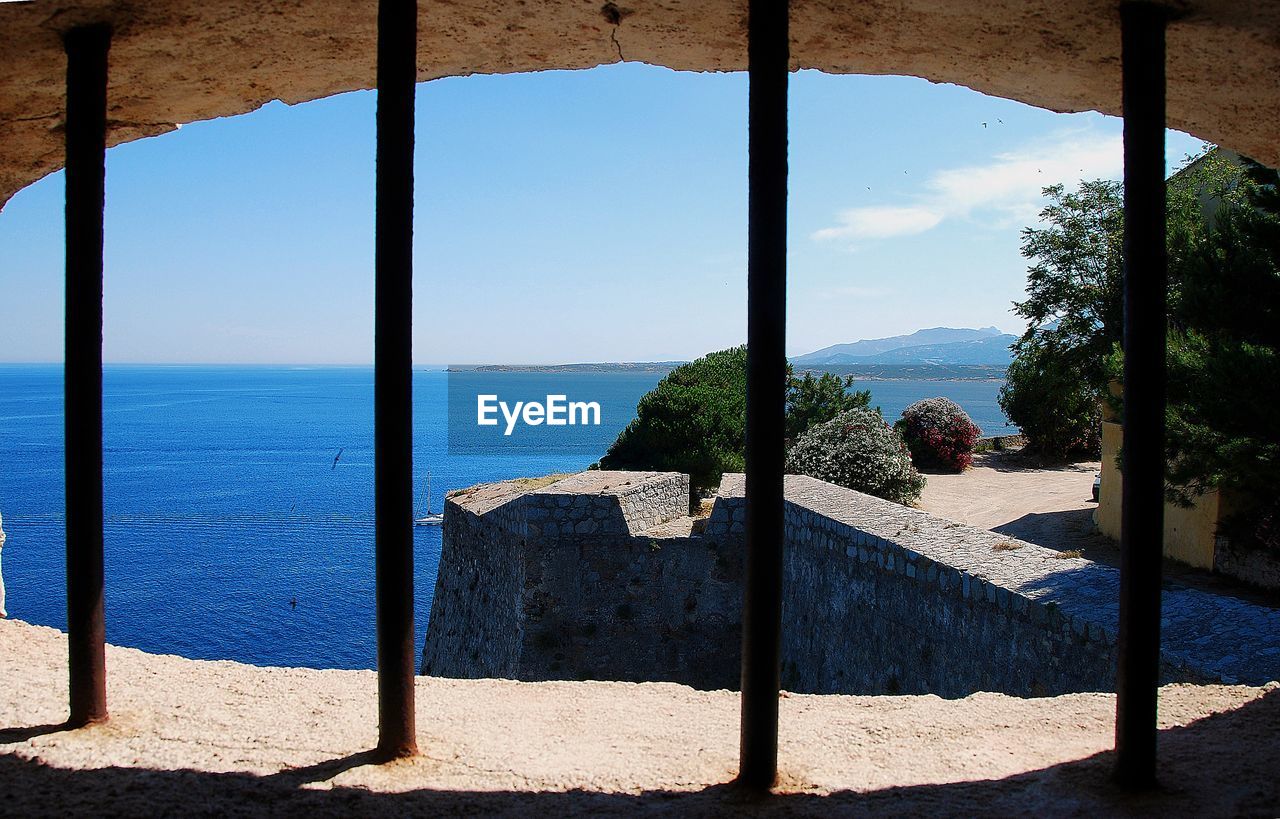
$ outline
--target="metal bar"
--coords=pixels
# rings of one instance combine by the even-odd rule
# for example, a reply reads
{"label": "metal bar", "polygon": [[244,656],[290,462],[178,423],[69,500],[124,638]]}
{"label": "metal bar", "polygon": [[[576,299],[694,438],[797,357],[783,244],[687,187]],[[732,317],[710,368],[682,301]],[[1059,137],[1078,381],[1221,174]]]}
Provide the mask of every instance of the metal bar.
{"label": "metal bar", "polygon": [[1121,546],[1116,725],[1116,779],[1126,787],[1143,788],[1155,784],[1159,669],[1164,496],[1164,442],[1167,258],[1165,228],[1165,32],[1168,11],[1150,3],[1126,3],[1121,6],[1124,137],[1124,403]]}
{"label": "metal bar", "polygon": [[66,100],[65,360],[64,373],[66,548],[70,725],[80,726],[107,719],[104,605],[102,412],[102,343],[103,239],[108,61],[111,29],[103,24],[74,28],[63,37],[67,55]]}
{"label": "metal bar", "polygon": [[417,4],[414,0],[380,0],[378,7],[375,286],[375,372],[376,596],[379,734],[378,753],[388,759],[417,753],[414,700],[414,660],[412,462],[412,300],[414,97],[416,80]]}
{"label": "metal bar", "polygon": [[747,552],[743,615],[739,784],[754,790],[768,790],[776,780],[782,584],[785,367],[787,179],[787,102],[789,55],[788,3],[784,0],[750,0],[748,33],[749,87],[748,364],[746,446],[746,536]]}

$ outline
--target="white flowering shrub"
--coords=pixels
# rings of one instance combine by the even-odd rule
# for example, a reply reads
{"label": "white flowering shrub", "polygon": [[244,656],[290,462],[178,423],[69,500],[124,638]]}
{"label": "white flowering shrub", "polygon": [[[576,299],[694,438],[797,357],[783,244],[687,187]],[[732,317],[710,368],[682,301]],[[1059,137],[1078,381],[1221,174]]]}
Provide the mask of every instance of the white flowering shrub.
{"label": "white flowering shrub", "polygon": [[800,436],[788,452],[786,462],[787,473],[806,475],[903,504],[909,504],[918,499],[925,481],[912,464],[908,449],[900,434],[887,424],[876,410],[858,408],[842,412],[830,421],[812,427]]}

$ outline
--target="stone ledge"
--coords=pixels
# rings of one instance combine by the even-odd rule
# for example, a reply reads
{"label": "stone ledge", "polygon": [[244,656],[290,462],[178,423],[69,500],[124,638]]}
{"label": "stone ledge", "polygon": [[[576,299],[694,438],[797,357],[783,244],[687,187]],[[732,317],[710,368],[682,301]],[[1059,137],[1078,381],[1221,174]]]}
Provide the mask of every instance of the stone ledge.
{"label": "stone ledge", "polygon": [[445,515],[466,513],[485,517],[507,531],[528,537],[605,536],[639,535],[667,523],[688,515],[689,477],[678,473],[589,470],[563,478],[547,485],[527,488],[529,482],[520,480],[481,485],[452,493],[446,498]]}

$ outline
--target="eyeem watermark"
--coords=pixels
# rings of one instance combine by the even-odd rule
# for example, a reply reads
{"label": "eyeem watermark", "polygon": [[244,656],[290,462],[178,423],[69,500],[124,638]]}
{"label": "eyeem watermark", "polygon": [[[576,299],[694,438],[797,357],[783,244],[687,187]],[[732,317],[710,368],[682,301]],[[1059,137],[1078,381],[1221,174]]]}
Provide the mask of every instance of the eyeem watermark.
{"label": "eyeem watermark", "polygon": [[555,370],[550,372],[516,368],[462,366],[450,367],[447,376],[447,450],[450,455],[510,456],[516,453],[525,459],[519,468],[551,472],[583,467],[601,458],[623,429],[635,417],[638,400],[656,384],[663,373],[629,373]]}
{"label": "eyeem watermark", "polygon": [[513,405],[499,399],[498,394],[478,394],[477,399],[476,420],[477,426],[499,426],[499,412],[505,422],[504,436],[510,436],[519,422],[532,427],[544,424],[550,426],[601,425],[601,408],[598,401],[569,401],[566,394],[547,394],[544,402],[534,401],[515,401]]}

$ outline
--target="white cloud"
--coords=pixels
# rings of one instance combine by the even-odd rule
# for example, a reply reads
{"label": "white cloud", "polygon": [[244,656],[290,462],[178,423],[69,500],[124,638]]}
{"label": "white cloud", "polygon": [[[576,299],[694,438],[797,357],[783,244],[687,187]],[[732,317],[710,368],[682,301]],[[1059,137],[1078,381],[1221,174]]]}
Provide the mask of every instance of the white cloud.
{"label": "white cloud", "polygon": [[873,206],[845,210],[836,215],[838,226],[825,228],[815,232],[812,237],[819,240],[884,238],[922,233],[935,227],[942,219],[942,214],[923,206],[898,207],[888,206]]}
{"label": "white cloud", "polygon": [[1035,219],[1043,203],[1042,188],[1060,183],[1072,186],[1084,179],[1117,178],[1123,169],[1121,137],[1068,133],[1014,151],[995,155],[985,164],[939,170],[928,178],[913,204],[902,206],[867,206],[840,211],[835,217],[836,225],[815,231],[810,238],[820,241],[873,239],[919,234],[932,229],[947,219],[966,218],[983,219],[999,226],[1030,223]]}

